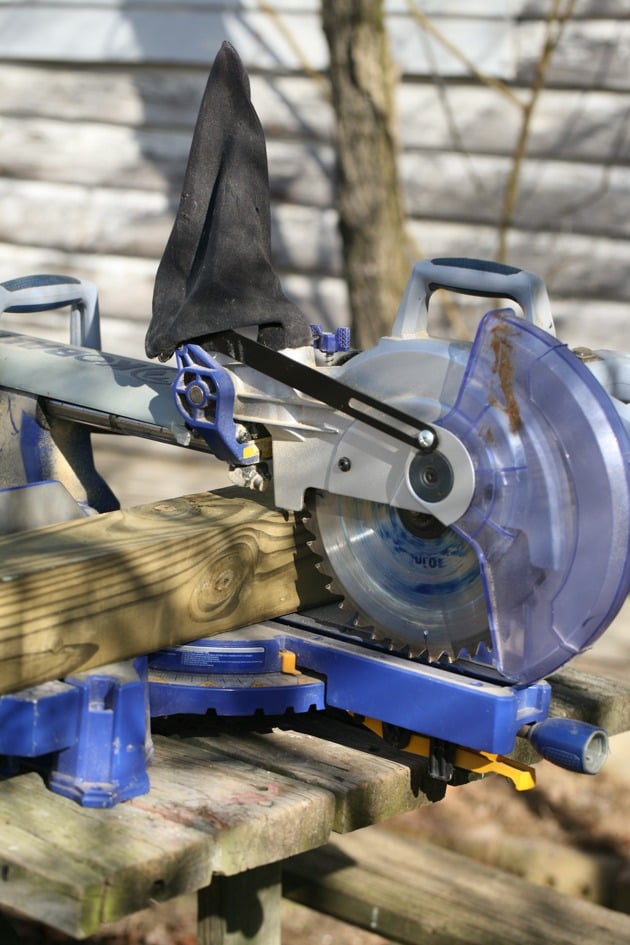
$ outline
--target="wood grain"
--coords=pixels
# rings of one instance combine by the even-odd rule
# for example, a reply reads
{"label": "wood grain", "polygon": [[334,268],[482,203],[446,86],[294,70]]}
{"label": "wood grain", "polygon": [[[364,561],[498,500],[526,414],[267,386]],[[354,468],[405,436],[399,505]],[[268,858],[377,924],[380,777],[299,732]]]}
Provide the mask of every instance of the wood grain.
{"label": "wood grain", "polygon": [[6,692],[206,635],[210,635],[331,599],[314,565],[316,560],[306,543],[309,536],[292,514],[287,514],[229,489],[227,494],[210,493],[178,498],[0,539],[0,692]]}
{"label": "wood grain", "polygon": [[467,858],[427,843],[411,842],[376,829],[338,838],[335,843],[292,860],[285,867],[285,895],[303,904],[315,908],[387,938],[408,945],[484,945],[532,945],[580,945],[587,939],[602,945],[616,945],[630,936],[630,917],[581,900],[538,887]]}
{"label": "wood grain", "polygon": [[[353,733],[353,744],[346,744],[348,725],[333,726],[329,721],[324,731],[314,722],[312,733],[265,731],[234,736],[224,727],[202,739],[155,738],[156,758],[150,770],[151,792],[110,810],[86,809],[48,791],[37,774],[28,774],[0,783],[0,820],[3,842],[0,852],[0,904],[79,938],[92,934],[103,924],[148,906],[152,900],[160,901],[207,886],[217,874],[229,877],[279,861],[328,842],[341,811],[350,802],[355,809],[355,822],[368,823],[427,803],[420,791],[410,789],[413,778],[406,758],[396,762],[386,748],[382,759],[370,733]],[[241,745],[249,749],[240,757]]]}

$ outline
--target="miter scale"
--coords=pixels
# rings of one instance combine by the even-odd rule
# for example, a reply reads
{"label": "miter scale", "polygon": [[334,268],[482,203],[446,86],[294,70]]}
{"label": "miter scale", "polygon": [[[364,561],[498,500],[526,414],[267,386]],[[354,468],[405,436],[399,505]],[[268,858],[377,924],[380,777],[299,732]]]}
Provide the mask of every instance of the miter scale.
{"label": "miter scale", "polygon": [[[451,783],[493,770],[509,776],[519,788],[531,786],[532,775],[505,757],[524,733],[541,753],[568,768],[594,773],[607,755],[606,736],[600,729],[548,718],[550,690],[545,678],[598,638],[617,613],[630,587],[629,359],[613,352],[574,353],[555,337],[546,287],[533,273],[483,260],[439,258],[416,263],[390,334],[367,351],[353,352],[347,332],[312,328],[283,294],[270,262],[269,207],[264,137],[251,103],[246,75],[233,49],[225,45],[216,59],[200,112],[180,206],[157,276],[146,354],[164,361],[175,355],[176,367],[101,352],[95,291],[79,282],[48,275],[5,283],[0,292],[1,310],[14,313],[72,306],[70,346],[0,330],[3,466],[0,499],[7,531],[116,508],[116,500],[93,466],[89,437],[94,429],[137,435],[212,453],[228,464],[233,481],[244,489],[270,489],[276,506],[304,516],[318,561],[339,604],[161,651],[112,671],[89,674],[0,699],[7,770],[23,763],[49,765],[52,786],[84,803],[104,806],[147,789],[145,710],[156,716],[186,713],[252,716],[342,710],[401,748],[426,756],[430,777]],[[429,330],[429,301],[438,287],[516,304],[484,315],[472,343],[433,337]],[[126,758],[98,755],[98,778],[89,770],[91,739],[106,753],[110,745],[127,744]]]}

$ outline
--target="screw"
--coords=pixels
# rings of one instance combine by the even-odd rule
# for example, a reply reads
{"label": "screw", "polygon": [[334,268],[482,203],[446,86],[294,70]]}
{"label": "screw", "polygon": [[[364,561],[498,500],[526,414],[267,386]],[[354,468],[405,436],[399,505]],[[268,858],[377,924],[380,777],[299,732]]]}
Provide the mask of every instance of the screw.
{"label": "screw", "polygon": [[419,431],[417,437],[419,448],[423,451],[429,451],[433,449],[436,444],[436,434],[430,429],[426,428]]}
{"label": "screw", "polygon": [[205,404],[206,400],[206,392],[200,383],[192,383],[187,390],[187,396],[189,403],[193,406],[199,407]]}
{"label": "screw", "polygon": [[351,469],[352,463],[349,457],[344,456],[339,459],[338,463],[338,467],[341,472],[347,472]]}

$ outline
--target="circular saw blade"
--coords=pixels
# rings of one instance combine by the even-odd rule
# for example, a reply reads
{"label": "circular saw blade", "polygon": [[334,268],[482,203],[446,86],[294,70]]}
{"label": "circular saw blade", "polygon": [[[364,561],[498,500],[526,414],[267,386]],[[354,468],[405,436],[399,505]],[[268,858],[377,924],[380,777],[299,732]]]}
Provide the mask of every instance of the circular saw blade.
{"label": "circular saw blade", "polygon": [[310,500],[311,527],[316,537],[313,548],[324,558],[321,569],[333,579],[332,587],[344,596],[343,608],[353,612],[352,628],[363,628],[371,637],[412,656],[426,655],[433,660],[476,654],[481,643],[490,648],[486,600],[478,560],[474,549],[452,529],[444,527],[431,516],[398,510],[390,506],[330,493],[319,493]]}

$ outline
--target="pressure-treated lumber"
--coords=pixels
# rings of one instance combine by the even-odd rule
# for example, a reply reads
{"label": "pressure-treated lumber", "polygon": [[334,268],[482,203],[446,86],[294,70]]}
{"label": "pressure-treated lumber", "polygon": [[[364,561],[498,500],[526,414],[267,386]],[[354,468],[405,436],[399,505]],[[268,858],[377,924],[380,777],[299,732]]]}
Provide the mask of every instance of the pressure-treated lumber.
{"label": "pressure-treated lumber", "polygon": [[235,490],[172,499],[0,539],[0,692],[14,691],[36,683],[238,627],[331,600],[307,543],[309,536],[294,513],[285,513]]}

